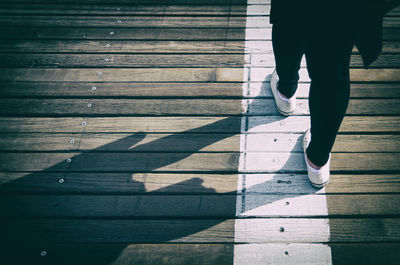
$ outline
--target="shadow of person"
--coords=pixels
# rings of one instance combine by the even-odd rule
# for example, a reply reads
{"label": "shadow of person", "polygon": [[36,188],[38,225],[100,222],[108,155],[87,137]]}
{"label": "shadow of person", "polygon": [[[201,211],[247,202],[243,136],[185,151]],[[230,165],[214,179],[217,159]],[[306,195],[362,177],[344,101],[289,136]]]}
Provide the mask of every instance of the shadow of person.
{"label": "shadow of person", "polygon": [[[239,144],[236,151],[224,153],[203,152],[201,157],[195,157],[203,148],[241,133],[241,116],[230,116],[201,127],[165,136],[144,144],[139,144],[146,137],[146,133],[136,133],[89,151],[74,156],[69,163],[63,161],[37,172],[25,173],[19,178],[6,182],[0,186],[1,230],[3,245],[7,257],[15,264],[30,262],[41,264],[83,264],[111,264],[119,259],[127,249],[133,254],[139,250],[128,245],[132,243],[235,243],[235,218],[281,199],[315,192],[309,184],[292,193],[280,174],[273,175],[269,180],[237,192],[238,178],[232,183],[224,183],[231,186],[231,190],[221,193],[213,187],[206,187],[200,173],[219,172],[222,179],[225,175],[238,173],[240,153]],[[73,191],[74,184],[56,192],[43,188],[43,179],[51,180],[53,185],[57,185],[60,174],[64,176],[67,185],[69,176],[90,177],[94,187],[85,187],[86,192]],[[187,176],[185,180],[169,179],[171,183],[150,191],[146,188],[147,184],[145,176],[141,182],[134,179],[133,174],[145,174],[153,172],[170,173]],[[153,253],[146,257],[134,255],[130,255],[130,263],[145,259],[147,264],[165,264]],[[218,264],[233,264],[233,244],[217,255],[223,255]],[[218,156],[225,156],[224,165],[218,160]],[[166,147],[174,147],[174,152],[167,152]],[[121,181],[116,184],[111,181],[114,177]],[[286,163],[291,164],[293,159],[290,155]],[[96,249],[103,249],[93,258]],[[0,158],[1,164],[6,165],[7,161]],[[281,191],[276,193],[277,183]],[[102,176],[96,182],[96,175]],[[111,244],[107,248],[102,244]],[[190,260],[191,254],[185,254]],[[179,146],[186,152],[179,151]],[[17,255],[22,251],[25,255]]]}

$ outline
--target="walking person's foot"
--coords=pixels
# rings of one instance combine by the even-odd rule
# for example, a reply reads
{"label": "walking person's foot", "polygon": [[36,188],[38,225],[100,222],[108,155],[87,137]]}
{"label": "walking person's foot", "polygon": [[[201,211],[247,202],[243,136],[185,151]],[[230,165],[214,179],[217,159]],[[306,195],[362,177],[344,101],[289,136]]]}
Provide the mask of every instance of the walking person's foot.
{"label": "walking person's foot", "polygon": [[278,87],[279,78],[275,69],[271,77],[270,84],[271,90],[275,100],[277,109],[282,115],[287,116],[288,116],[295,110],[296,106],[296,97],[295,95],[290,98],[288,98],[283,95],[279,92]]}
{"label": "walking person's foot", "polygon": [[321,166],[317,166],[308,159],[306,151],[308,146],[311,141],[311,133],[309,128],[304,134],[303,139],[303,148],[306,166],[307,167],[308,177],[312,185],[317,188],[322,188],[328,184],[330,176],[330,164],[331,154],[329,154],[329,158],[327,162],[324,166],[320,167]]}

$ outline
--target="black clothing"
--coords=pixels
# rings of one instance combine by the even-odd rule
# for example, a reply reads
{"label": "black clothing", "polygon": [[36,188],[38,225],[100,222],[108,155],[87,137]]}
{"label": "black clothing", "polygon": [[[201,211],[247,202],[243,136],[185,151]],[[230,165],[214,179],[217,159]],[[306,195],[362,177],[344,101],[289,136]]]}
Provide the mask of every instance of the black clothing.
{"label": "black clothing", "polygon": [[362,57],[366,69],[378,56],[381,52],[382,48],[382,27],[384,14],[396,6],[400,4],[400,0],[340,0],[332,1],[310,0],[271,0],[270,22],[274,24],[276,23],[283,24],[301,24],[306,27],[317,28],[321,31],[327,30],[325,26],[350,26],[355,28],[355,43]]}
{"label": "black clothing", "polygon": [[309,96],[309,106],[311,117],[311,131],[312,139],[307,152],[308,157],[315,165],[322,166],[327,162],[339,128],[345,114],[348,104],[350,91],[349,63],[354,42],[351,37],[351,29],[346,29],[338,30],[332,29],[329,34],[315,34],[312,30],[308,30],[300,26],[292,26],[277,23],[273,25],[273,44],[277,73],[279,77],[278,90],[285,96],[289,98],[295,94],[299,77],[298,72],[303,54],[305,54],[308,72],[311,79],[311,84]]}
{"label": "black clothing", "polygon": [[344,117],[348,105],[350,93],[350,85],[349,66],[353,46],[357,45],[366,68],[377,58],[382,48],[382,22],[384,13],[390,9],[388,5],[382,5],[383,1],[391,2],[394,7],[393,0],[337,0],[332,2],[317,0],[272,0],[270,20],[273,24],[272,39],[277,73],[279,77],[278,90],[285,96],[289,98],[295,94],[299,77],[298,73],[302,56],[305,54],[308,72],[311,80],[309,99],[309,104],[311,120],[311,132],[312,138],[306,153],[309,159],[318,166],[323,166],[327,162],[338,131]]}

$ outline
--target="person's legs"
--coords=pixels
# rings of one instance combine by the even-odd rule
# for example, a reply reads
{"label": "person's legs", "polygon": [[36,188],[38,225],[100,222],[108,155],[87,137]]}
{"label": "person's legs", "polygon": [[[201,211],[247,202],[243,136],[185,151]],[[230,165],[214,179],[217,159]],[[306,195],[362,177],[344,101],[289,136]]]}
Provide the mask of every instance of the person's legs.
{"label": "person's legs", "polygon": [[309,42],[305,52],[307,61],[307,66],[311,82],[309,97],[309,104],[311,119],[311,141],[306,153],[309,160],[315,165],[320,167],[326,164],[340,126],[345,114],[348,104],[350,92],[350,84],[349,69],[350,59],[353,43],[351,33],[346,30],[335,29],[320,36],[313,34],[309,35]]}
{"label": "person's legs", "polygon": [[272,35],[273,51],[274,51],[276,70],[279,78],[278,91],[287,98],[291,98],[295,93],[297,89],[297,85],[299,78],[298,71],[299,71],[301,59],[303,55],[302,36],[299,32],[299,28],[294,24],[289,25],[287,24],[273,24]]}

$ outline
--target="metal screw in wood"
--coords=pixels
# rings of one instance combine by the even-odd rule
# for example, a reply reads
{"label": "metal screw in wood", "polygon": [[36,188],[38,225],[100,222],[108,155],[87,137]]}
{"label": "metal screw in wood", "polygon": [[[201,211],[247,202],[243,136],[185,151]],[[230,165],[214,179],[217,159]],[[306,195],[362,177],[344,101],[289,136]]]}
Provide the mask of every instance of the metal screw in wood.
{"label": "metal screw in wood", "polygon": [[102,76],[104,74],[102,72],[98,72],[97,74],[98,76]]}
{"label": "metal screw in wood", "polygon": [[42,257],[47,255],[47,252],[46,251],[42,251],[41,254]]}
{"label": "metal screw in wood", "polygon": [[69,141],[72,145],[75,141],[72,137]]}
{"label": "metal screw in wood", "polygon": [[65,179],[61,178],[57,181],[61,184],[65,181],[63,180]]}
{"label": "metal screw in wood", "polygon": [[94,91],[97,89],[96,86],[92,86],[91,90]]}
{"label": "metal screw in wood", "polygon": [[112,46],[108,43],[107,42],[106,47],[110,47]]}

